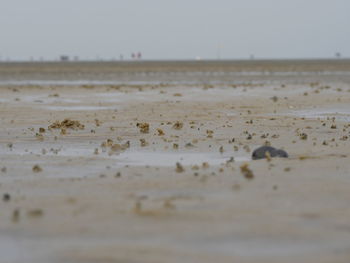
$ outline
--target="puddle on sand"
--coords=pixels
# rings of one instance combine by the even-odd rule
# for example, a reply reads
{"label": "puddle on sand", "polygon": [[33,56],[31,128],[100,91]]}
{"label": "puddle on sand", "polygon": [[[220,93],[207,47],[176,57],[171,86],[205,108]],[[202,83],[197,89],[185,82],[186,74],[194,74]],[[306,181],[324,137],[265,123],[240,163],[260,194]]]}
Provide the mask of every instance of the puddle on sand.
{"label": "puddle on sand", "polygon": [[[106,152],[102,152],[96,156],[91,148],[85,148],[77,146],[72,148],[64,147],[58,147],[57,150],[53,151],[48,150],[44,156],[74,157],[83,158],[89,158],[93,157],[99,159],[112,159],[117,161],[115,165],[120,166],[128,165],[133,166],[158,166],[167,167],[175,166],[178,161],[184,166],[195,165],[201,165],[204,161],[213,166],[225,163],[233,157],[235,162],[251,161],[250,155],[239,152],[226,152],[222,154],[218,152],[167,152],[159,151],[161,152],[153,151],[126,151],[119,154],[114,154],[110,155]],[[38,148],[27,151],[23,148],[19,149],[15,148],[11,150],[0,151],[0,155],[42,155],[41,150]]]}
{"label": "puddle on sand", "polygon": [[47,110],[58,111],[87,111],[104,110],[111,110],[116,109],[115,107],[99,106],[45,106],[41,108],[43,108]]}
{"label": "puddle on sand", "polygon": [[[20,102],[32,103],[39,104],[43,104],[62,103],[80,103],[81,101],[76,99],[66,98],[55,98],[44,96],[35,96],[28,95],[24,96],[18,96],[18,97],[20,100]],[[15,97],[10,97],[6,98],[0,98],[0,103],[13,103],[15,99]]]}
{"label": "puddle on sand", "polygon": [[200,165],[204,162],[206,162],[210,165],[219,165],[229,160],[233,156],[235,161],[249,161],[252,159],[248,156],[237,156],[237,153],[225,153],[225,154],[206,152],[208,153],[180,152],[173,153],[171,152],[139,152],[131,151],[129,152],[124,152],[114,158],[119,161],[125,165],[142,166],[174,166],[178,162],[185,166],[192,165]]}
{"label": "puddle on sand", "polygon": [[229,111],[227,113],[226,111],[226,116],[229,117],[233,117],[238,116],[238,113],[237,112]]}
{"label": "puddle on sand", "polygon": [[20,95],[19,97],[22,102],[35,103],[49,104],[56,103],[79,103],[82,101],[80,100],[71,98],[53,97],[49,97],[46,95]]}
{"label": "puddle on sand", "polygon": [[310,119],[318,119],[316,118],[324,119],[331,118],[335,117],[337,121],[350,121],[350,107],[348,108],[333,108],[335,109],[329,108],[319,108],[303,110],[292,111],[287,115],[290,115],[302,117]]}
{"label": "puddle on sand", "polygon": [[78,79],[68,80],[58,80],[52,79],[54,80],[31,79],[23,80],[0,80],[0,86],[26,86],[30,85],[39,86],[75,86],[90,85],[97,86],[120,85],[158,85],[163,83],[159,81],[124,81],[112,80],[108,81],[100,80]]}

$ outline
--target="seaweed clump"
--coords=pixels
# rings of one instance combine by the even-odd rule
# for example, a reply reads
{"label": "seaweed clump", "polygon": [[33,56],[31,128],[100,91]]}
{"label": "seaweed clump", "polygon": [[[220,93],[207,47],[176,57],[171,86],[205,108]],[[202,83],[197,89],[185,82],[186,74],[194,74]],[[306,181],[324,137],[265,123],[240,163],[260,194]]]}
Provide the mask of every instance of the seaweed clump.
{"label": "seaweed clump", "polygon": [[49,130],[54,129],[69,129],[78,130],[82,130],[86,127],[77,120],[72,120],[67,118],[60,122],[61,121],[56,121],[52,124],[48,126],[48,128]]}

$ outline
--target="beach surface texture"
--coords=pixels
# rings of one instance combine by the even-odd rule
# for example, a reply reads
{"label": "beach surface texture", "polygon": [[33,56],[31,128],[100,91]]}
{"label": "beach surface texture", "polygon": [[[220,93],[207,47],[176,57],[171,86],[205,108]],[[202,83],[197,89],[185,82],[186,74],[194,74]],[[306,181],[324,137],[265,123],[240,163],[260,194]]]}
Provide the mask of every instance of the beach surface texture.
{"label": "beach surface texture", "polygon": [[[103,62],[0,63],[0,262],[7,263],[113,263],[213,262],[270,263],[290,262],[349,263],[350,258],[350,60],[253,61]],[[270,157],[252,160],[253,151],[264,144],[286,151],[288,158]]]}

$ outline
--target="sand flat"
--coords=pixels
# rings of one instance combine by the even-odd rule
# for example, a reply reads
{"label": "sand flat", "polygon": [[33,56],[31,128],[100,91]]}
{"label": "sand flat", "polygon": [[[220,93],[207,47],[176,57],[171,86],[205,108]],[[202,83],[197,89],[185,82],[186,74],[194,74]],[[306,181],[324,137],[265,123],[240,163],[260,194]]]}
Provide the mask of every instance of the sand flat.
{"label": "sand flat", "polygon": [[[350,262],[350,193],[350,73],[350,61],[335,61],[225,62],[161,62],[115,64],[111,63],[54,63],[47,65],[37,63],[0,65],[0,108],[1,116],[0,144],[0,195],[10,194],[10,200],[0,201],[0,250],[3,262],[15,263],[24,262],[230,262]],[[252,161],[250,155],[255,148],[266,143],[286,150],[291,157]],[[68,118],[84,125],[84,129],[48,129],[48,125]],[[240,167],[246,163],[254,175],[253,179],[246,179]],[[149,132],[144,134],[136,123],[149,123]],[[113,141],[110,146],[101,146],[109,139]],[[68,81],[64,85],[54,81]],[[105,80],[109,83],[91,82]],[[42,170],[33,169],[37,164]]]}

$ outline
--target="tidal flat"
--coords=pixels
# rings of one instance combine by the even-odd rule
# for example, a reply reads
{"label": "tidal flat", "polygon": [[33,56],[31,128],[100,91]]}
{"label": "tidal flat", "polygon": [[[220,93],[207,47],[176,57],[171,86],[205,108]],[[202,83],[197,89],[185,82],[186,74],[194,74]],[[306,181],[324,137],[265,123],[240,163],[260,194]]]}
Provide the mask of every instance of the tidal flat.
{"label": "tidal flat", "polygon": [[[334,60],[246,61],[178,61],[30,63],[0,63],[0,244],[1,262],[12,263],[150,262],[270,262],[350,262],[350,60]],[[289,157],[252,160],[252,152],[263,144],[287,151]]]}

